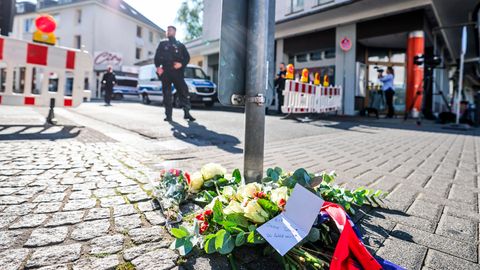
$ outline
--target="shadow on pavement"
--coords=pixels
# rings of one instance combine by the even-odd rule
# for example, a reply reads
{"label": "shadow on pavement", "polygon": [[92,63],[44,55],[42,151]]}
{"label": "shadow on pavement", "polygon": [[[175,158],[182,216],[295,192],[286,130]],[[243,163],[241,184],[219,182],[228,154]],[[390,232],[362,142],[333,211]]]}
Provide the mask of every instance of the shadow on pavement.
{"label": "shadow on pavement", "polygon": [[196,146],[209,146],[213,145],[222,150],[234,154],[241,153],[244,151],[236,146],[241,142],[235,137],[227,134],[223,134],[207,129],[206,127],[195,122],[189,122],[187,127],[180,124],[176,122],[170,122],[173,137]]}
{"label": "shadow on pavement", "polygon": [[57,140],[74,138],[80,135],[81,131],[79,126],[73,126],[67,125],[63,126],[43,125],[0,125],[0,141],[9,140]]}

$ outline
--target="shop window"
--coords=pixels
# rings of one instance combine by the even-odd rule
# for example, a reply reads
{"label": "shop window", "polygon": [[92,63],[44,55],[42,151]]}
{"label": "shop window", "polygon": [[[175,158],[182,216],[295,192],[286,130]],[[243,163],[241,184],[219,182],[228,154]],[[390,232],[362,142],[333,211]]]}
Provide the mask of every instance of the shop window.
{"label": "shop window", "polygon": [[291,11],[292,13],[302,11],[304,7],[304,1],[302,0],[291,0]]}
{"label": "shop window", "polygon": [[300,54],[296,55],[296,58],[297,62],[306,62],[308,61],[307,56],[307,54]]}
{"label": "shop window", "polygon": [[82,20],[82,10],[80,9],[78,10],[76,10],[76,22],[77,24],[81,24]]}
{"label": "shop window", "polygon": [[152,31],[149,31],[149,40],[152,44],[154,42],[153,33]]}
{"label": "shop window", "polygon": [[74,74],[71,72],[66,72],[65,89],[64,95],[67,96],[72,96],[73,92],[74,82]]}
{"label": "shop window", "polygon": [[325,59],[331,59],[336,57],[336,55],[335,48],[330,48],[332,49],[328,49],[324,51],[324,55]]}
{"label": "shop window", "polygon": [[32,70],[32,94],[40,95],[41,94],[44,77],[44,70],[43,68],[33,67]]}
{"label": "shop window", "polygon": [[2,63],[0,63],[0,92],[5,92],[6,88],[6,78],[7,74],[6,65]]}
{"label": "shop window", "polygon": [[142,38],[142,27],[141,26],[137,26],[137,32],[136,30],[137,36],[138,38]]}
{"label": "shop window", "polygon": [[373,49],[369,49],[368,54],[368,61],[371,62],[389,62],[389,52],[386,50]]}
{"label": "shop window", "polygon": [[392,51],[391,56],[391,57],[390,61],[392,62],[401,63],[405,63],[405,53],[403,52],[398,52]]}
{"label": "shop window", "polygon": [[140,48],[136,48],[135,56],[137,60],[140,59],[141,59],[142,49]]}
{"label": "shop window", "polygon": [[49,75],[48,87],[48,91],[51,92],[58,92],[59,77],[57,73],[53,72],[52,71]]}
{"label": "shop window", "polygon": [[316,61],[324,59],[322,57],[322,52],[320,51],[316,51],[311,53],[310,54],[310,60],[312,61]]}
{"label": "shop window", "polygon": [[80,35],[76,35],[74,38],[75,42],[75,48],[80,49],[81,49],[81,44],[82,40],[81,42],[81,37]]}
{"label": "shop window", "polygon": [[24,67],[15,67],[13,70],[13,92],[16,93],[20,93],[20,94],[24,93],[25,87],[25,82],[26,68]]}
{"label": "shop window", "polygon": [[334,2],[334,0],[317,0],[317,4],[318,6],[328,4]]}
{"label": "shop window", "polygon": [[27,18],[29,19],[25,19],[24,24],[24,32],[27,33],[32,33],[34,22],[33,18]]}
{"label": "shop window", "polygon": [[85,72],[84,83],[83,89],[86,90],[90,90],[90,81],[89,83],[90,74],[89,72]]}
{"label": "shop window", "polygon": [[295,56],[293,55],[289,55],[288,58],[288,64],[294,64],[295,60]]}

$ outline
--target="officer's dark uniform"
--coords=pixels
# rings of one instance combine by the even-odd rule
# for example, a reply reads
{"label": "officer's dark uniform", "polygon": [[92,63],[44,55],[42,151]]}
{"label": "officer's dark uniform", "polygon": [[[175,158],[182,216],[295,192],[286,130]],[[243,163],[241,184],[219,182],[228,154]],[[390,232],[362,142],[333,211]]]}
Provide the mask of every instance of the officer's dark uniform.
{"label": "officer's dark uniform", "polygon": [[114,73],[112,72],[108,72],[103,75],[102,82],[104,90],[105,91],[104,94],[105,103],[109,105],[110,105],[111,98],[113,93],[113,88],[116,83],[116,77]]}
{"label": "officer's dark uniform", "polygon": [[[161,41],[156,51],[155,58],[155,65],[157,68],[161,66],[164,71],[160,78],[162,82],[162,89],[166,116],[166,120],[171,120],[172,114],[172,106],[173,102],[171,85],[174,84],[181,105],[185,113],[184,118],[193,121],[194,119],[189,112],[191,107],[188,87],[184,79],[184,70],[190,60],[190,56],[185,46],[174,38],[169,38],[171,39]],[[182,68],[178,69],[174,69],[174,62],[178,62],[182,64]]]}

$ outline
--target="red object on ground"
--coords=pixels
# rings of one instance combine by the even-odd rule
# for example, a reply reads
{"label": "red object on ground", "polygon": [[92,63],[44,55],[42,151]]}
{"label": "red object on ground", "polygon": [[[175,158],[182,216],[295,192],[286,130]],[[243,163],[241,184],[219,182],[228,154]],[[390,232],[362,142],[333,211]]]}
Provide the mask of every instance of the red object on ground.
{"label": "red object on ground", "polygon": [[423,93],[423,88],[424,70],[423,66],[419,66],[414,64],[414,57],[418,55],[424,55],[425,40],[423,31],[416,31],[410,33],[408,38],[407,47],[407,77],[406,100],[406,109],[407,113],[411,113],[407,111],[414,108],[419,112],[421,109],[423,95],[416,98],[418,90]]}
{"label": "red object on ground", "polygon": [[341,233],[340,237],[333,255],[333,258],[330,265],[330,270],[359,270],[363,269],[368,270],[380,270],[383,268],[368,251],[356,234],[346,216],[344,209],[340,206],[333,203],[325,202],[321,209],[326,212],[333,219]]}
{"label": "red object on ground", "polygon": [[57,25],[55,20],[52,16],[48,15],[41,15],[35,20],[35,24],[37,29],[45,33],[51,33],[55,31]]}

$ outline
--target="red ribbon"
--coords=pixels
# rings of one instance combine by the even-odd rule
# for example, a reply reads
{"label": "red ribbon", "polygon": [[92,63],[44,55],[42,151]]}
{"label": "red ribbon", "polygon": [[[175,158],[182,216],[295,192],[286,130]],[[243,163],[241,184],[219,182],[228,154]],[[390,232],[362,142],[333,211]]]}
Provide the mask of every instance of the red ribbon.
{"label": "red ribbon", "polygon": [[371,255],[362,242],[357,236],[350,223],[343,208],[339,205],[333,203],[325,202],[321,210],[326,212],[334,221],[341,234],[335,250],[333,256],[330,266],[330,270],[382,270],[381,266],[372,255]]}

